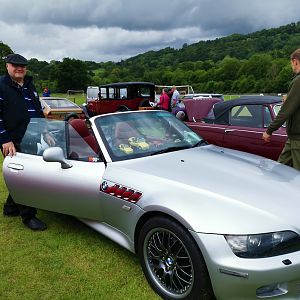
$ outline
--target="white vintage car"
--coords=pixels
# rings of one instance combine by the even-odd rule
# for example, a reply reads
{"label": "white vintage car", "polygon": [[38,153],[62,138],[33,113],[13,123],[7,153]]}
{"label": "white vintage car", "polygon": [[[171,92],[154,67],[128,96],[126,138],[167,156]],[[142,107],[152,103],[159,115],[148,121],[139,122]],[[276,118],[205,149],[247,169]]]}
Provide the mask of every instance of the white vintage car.
{"label": "white vintage car", "polygon": [[[300,172],[265,158],[208,144],[170,113],[162,111],[137,111],[110,114],[93,117],[89,120],[74,119],[68,123],[58,120],[32,119],[21,145],[21,150],[15,157],[6,157],[3,166],[3,174],[9,191],[16,202],[51,211],[72,215],[139,256],[144,273],[153,289],[164,299],[227,299],[231,300],[262,299],[300,299]],[[56,147],[49,147],[42,138],[45,131],[54,136]]]}

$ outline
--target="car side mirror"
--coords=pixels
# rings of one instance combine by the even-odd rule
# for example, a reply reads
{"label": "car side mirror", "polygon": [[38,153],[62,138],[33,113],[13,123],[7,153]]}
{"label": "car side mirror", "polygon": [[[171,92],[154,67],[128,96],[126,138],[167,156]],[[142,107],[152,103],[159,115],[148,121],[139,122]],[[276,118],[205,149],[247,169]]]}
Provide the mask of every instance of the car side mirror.
{"label": "car side mirror", "polygon": [[63,169],[67,169],[72,167],[72,164],[71,164],[65,159],[64,154],[62,148],[58,147],[50,147],[46,149],[45,149],[43,153],[43,160],[47,162],[57,162],[61,163],[61,168]]}

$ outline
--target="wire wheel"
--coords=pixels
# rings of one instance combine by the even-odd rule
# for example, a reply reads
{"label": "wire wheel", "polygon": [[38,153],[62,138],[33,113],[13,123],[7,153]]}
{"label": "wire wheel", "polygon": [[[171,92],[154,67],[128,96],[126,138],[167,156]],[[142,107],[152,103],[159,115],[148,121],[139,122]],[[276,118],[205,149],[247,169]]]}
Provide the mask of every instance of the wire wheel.
{"label": "wire wheel", "polygon": [[146,235],[143,248],[145,263],[147,269],[154,282],[171,298],[181,299],[186,297],[190,292],[193,286],[194,280],[194,270],[192,261],[189,253],[181,239],[172,232],[164,228],[154,228]]}

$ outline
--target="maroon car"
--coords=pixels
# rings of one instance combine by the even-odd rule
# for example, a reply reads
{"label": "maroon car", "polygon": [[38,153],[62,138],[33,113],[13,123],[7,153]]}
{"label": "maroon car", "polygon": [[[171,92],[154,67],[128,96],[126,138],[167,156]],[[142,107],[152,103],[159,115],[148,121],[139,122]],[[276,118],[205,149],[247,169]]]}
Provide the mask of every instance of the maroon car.
{"label": "maroon car", "polygon": [[151,109],[151,102],[155,102],[155,84],[148,82],[123,82],[119,83],[113,83],[99,86],[98,98],[87,99],[86,107],[88,116],[93,116],[108,113],[119,111],[123,111],[145,109]]}
{"label": "maroon car", "polygon": [[[270,142],[265,142],[262,138],[262,134],[280,110],[282,103],[282,98],[275,96],[242,96],[244,97],[217,103],[211,103],[211,110],[208,117],[197,120],[190,120],[185,123],[208,142],[220,146],[252,153],[272,159],[277,160],[287,139],[286,129],[283,127],[273,133]],[[186,106],[187,114],[195,114],[195,108],[189,111],[188,106]],[[201,102],[207,100],[201,100],[198,104],[198,109],[201,110]],[[206,111],[209,110],[205,106]]]}

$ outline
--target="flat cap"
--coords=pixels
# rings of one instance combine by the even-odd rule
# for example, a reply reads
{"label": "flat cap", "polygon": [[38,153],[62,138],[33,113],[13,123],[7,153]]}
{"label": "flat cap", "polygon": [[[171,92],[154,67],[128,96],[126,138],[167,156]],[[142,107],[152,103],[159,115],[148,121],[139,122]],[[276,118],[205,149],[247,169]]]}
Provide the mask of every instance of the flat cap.
{"label": "flat cap", "polygon": [[6,63],[9,63],[17,65],[28,65],[28,62],[26,58],[19,54],[11,54],[7,55],[7,56],[5,60]]}

